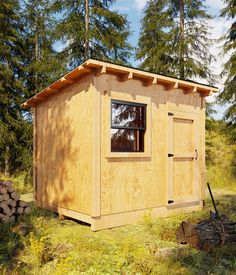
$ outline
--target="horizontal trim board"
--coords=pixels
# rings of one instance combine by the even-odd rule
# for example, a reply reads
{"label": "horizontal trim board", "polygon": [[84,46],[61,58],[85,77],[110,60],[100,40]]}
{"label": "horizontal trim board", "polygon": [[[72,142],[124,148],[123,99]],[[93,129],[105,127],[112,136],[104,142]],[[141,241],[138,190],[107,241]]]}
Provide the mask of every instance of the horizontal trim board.
{"label": "horizontal trim board", "polygon": [[164,206],[162,207],[142,209],[143,210],[137,210],[126,212],[118,213],[114,214],[104,215],[98,218],[92,218],[91,224],[91,228],[93,231],[97,231],[105,229],[117,227],[132,224],[136,222],[138,222],[142,220],[144,215],[151,212],[152,215],[158,217],[166,217],[179,213],[183,213],[201,210],[202,209],[202,205],[201,201],[197,201],[199,202],[192,202],[184,204],[184,202],[182,207],[170,209],[169,208]]}
{"label": "horizontal trim board", "polygon": [[88,215],[83,213],[72,210],[58,206],[54,205],[46,204],[42,202],[37,201],[37,206],[40,208],[46,209],[57,213],[60,215],[61,215],[75,219],[79,221],[85,222],[86,223],[91,224],[91,216]]}

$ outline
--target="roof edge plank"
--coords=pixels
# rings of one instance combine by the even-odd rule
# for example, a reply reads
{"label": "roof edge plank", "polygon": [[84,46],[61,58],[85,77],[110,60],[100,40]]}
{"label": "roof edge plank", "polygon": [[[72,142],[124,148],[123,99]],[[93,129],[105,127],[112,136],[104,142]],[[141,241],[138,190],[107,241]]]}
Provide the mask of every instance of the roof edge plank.
{"label": "roof edge plank", "polygon": [[210,95],[219,90],[215,87],[188,80],[184,80],[167,76],[157,74],[150,72],[145,71],[134,68],[101,61],[94,59],[89,59],[73,70],[69,72],[37,94],[29,99],[21,105],[22,108],[35,107],[39,103],[43,101],[47,98],[52,95],[57,94],[64,88],[74,83],[81,77],[85,75],[89,74],[93,72],[97,77],[106,74],[111,74],[116,75],[118,80],[122,82],[127,81],[131,79],[137,79],[141,81],[143,86],[148,86],[157,84],[165,86],[168,89],[183,89],[184,93],[194,93],[198,92],[203,97]]}

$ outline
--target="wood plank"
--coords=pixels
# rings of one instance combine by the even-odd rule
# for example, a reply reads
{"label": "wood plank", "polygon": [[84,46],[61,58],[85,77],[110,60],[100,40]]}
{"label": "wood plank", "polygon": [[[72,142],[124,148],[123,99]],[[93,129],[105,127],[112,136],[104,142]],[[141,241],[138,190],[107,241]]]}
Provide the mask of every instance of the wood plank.
{"label": "wood plank", "polygon": [[93,90],[91,83],[92,79],[92,75],[88,75],[75,84],[64,89],[63,93],[56,94],[45,102],[37,106],[38,122],[38,149],[38,182],[40,185],[37,198],[43,200],[48,204],[52,204],[87,214],[91,214],[92,169],[93,147],[90,145],[94,143],[93,134],[93,118],[90,111],[94,109]]}
{"label": "wood plank", "polygon": [[36,201],[37,198],[37,110],[36,108],[32,108],[33,122],[33,196]]}
{"label": "wood plank", "polygon": [[92,218],[91,221],[91,228],[93,231],[97,231],[110,228],[117,227],[125,225],[132,224],[137,222],[141,222],[143,219],[145,214],[151,213],[154,217],[165,217],[178,213],[186,213],[194,211],[197,211],[202,209],[200,201],[196,201],[188,203],[183,203],[174,207],[159,207],[146,209],[142,209],[135,211],[120,213],[113,214],[101,216],[100,218]]}
{"label": "wood plank", "polygon": [[94,141],[93,144],[93,169],[92,182],[93,180],[92,187],[92,205],[91,216],[94,217],[99,217],[101,214],[101,200],[100,202],[101,196],[101,168],[100,170],[101,164],[101,97],[100,93],[97,89],[98,84],[97,83],[98,80],[96,76],[93,79],[93,92],[94,100],[93,107],[94,105],[93,119],[93,123],[94,127],[93,136]]}

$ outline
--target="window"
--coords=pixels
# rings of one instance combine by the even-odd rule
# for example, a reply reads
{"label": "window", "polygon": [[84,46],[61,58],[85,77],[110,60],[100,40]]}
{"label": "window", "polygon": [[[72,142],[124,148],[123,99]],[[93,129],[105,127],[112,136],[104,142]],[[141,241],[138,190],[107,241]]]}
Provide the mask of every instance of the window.
{"label": "window", "polygon": [[144,152],[144,135],[146,128],[146,104],[142,104],[134,103],[123,101],[112,100],[111,105],[111,152]]}

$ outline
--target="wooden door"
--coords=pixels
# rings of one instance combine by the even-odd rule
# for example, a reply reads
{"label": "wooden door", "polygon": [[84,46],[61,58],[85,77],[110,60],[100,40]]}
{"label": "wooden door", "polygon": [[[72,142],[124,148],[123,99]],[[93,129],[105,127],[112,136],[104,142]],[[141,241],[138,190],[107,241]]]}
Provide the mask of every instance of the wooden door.
{"label": "wooden door", "polygon": [[172,204],[183,202],[189,202],[196,201],[198,198],[198,129],[198,118],[197,114],[194,114],[185,112],[169,111],[168,114],[169,135],[168,136],[169,143],[168,150],[168,194],[168,204]]}

